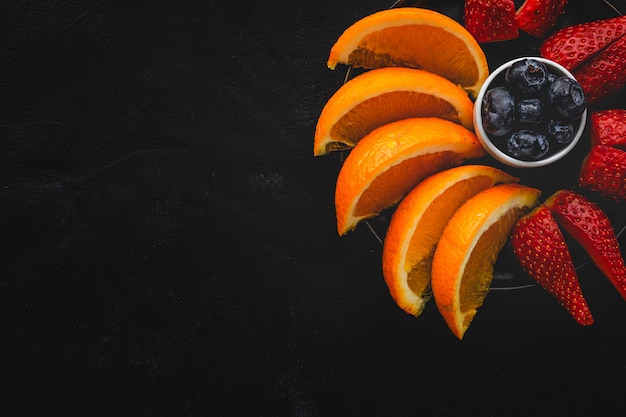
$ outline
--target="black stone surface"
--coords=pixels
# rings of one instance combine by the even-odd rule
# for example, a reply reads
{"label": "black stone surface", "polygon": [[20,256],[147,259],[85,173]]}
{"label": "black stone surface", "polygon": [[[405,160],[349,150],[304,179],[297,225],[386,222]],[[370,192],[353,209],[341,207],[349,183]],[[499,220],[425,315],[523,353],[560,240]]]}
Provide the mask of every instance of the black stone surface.
{"label": "black stone surface", "polygon": [[[273,1],[58,1],[5,1],[0,10],[0,292],[0,416],[130,416],[493,416],[566,415],[623,416],[626,411],[626,304],[591,265],[579,272],[596,322],[591,328],[579,328],[552,298],[538,288],[491,293],[462,343],[454,338],[432,304],[418,320],[404,314],[392,302],[380,273],[381,246],[364,226],[343,239],[336,236],[333,204],[334,182],[340,165],[334,156],[313,158],[311,146],[316,120],[325,102],[343,81],[343,70],[329,71],[325,63],[329,49],[344,28],[359,18],[388,6],[384,1]],[[588,20],[613,13],[603,1],[571,1],[559,25]],[[492,67],[512,54],[533,51],[537,42],[524,38],[511,44],[485,45]],[[462,1],[421,2],[461,19]],[[548,191],[563,172],[540,173]],[[612,1],[624,13],[625,1]],[[624,96],[617,96],[615,106],[624,105]]]}

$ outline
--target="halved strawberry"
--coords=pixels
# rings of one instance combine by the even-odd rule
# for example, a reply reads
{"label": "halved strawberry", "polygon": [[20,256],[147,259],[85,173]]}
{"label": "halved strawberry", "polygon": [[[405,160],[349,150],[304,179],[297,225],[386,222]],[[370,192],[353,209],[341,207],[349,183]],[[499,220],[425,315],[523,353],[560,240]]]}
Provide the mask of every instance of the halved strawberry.
{"label": "halved strawberry", "polygon": [[562,13],[568,1],[566,0],[526,0],[517,11],[516,16],[518,23],[520,29],[533,36],[540,37],[545,35],[548,31],[554,27],[559,17]]}
{"label": "halved strawberry", "polygon": [[540,54],[544,57],[560,64],[567,69],[571,71],[626,34],[626,15],[617,17],[583,23],[566,27],[556,32],[547,38],[540,46]]}
{"label": "halved strawberry", "polygon": [[576,239],[587,252],[593,262],[604,275],[608,278],[624,299],[626,299],[626,268],[619,244],[610,220],[600,207],[580,194],[569,190],[559,190],[549,197],[544,203],[552,212],[559,225],[563,227],[568,233]]}
{"label": "halved strawberry", "polygon": [[607,110],[600,110],[592,113],[590,117],[590,133],[592,146],[599,145],[604,145],[611,146],[626,150],[626,109],[609,109]]}
{"label": "halved strawberry", "polygon": [[614,94],[626,86],[626,36],[623,36],[577,68],[573,74],[583,88],[585,95],[588,104],[594,104]]}
{"label": "halved strawberry", "polygon": [[626,151],[616,148],[604,145],[595,145],[591,150],[587,156],[583,161],[579,177],[579,186],[596,193],[602,197],[619,203],[626,201]]}
{"label": "halved strawberry", "polygon": [[511,231],[511,243],[514,253],[523,269],[543,288],[557,299],[576,322],[582,325],[592,325],[593,319],[588,304],[584,297],[566,241],[559,227],[550,210],[544,205],[540,205],[534,210],[520,218]]}
{"label": "halved strawberry", "polygon": [[518,25],[515,16],[516,9],[513,0],[466,0],[464,4],[464,24],[466,28],[474,37],[480,43],[484,43],[514,39],[519,36]]}

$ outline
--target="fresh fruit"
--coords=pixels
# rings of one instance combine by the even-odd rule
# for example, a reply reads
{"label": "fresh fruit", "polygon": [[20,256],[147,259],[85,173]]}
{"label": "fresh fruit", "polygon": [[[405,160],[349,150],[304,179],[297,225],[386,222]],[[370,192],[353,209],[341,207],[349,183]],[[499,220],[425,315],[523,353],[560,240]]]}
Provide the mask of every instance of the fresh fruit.
{"label": "fresh fruit", "polygon": [[[346,82],[326,104],[315,128],[314,155],[351,148],[339,173],[335,195],[338,234],[345,235],[362,221],[399,202],[384,236],[382,265],[384,278],[394,301],[406,312],[418,317],[431,295],[453,334],[462,339],[489,291],[495,262],[508,237],[524,270],[561,303],[578,323],[588,326],[594,321],[584,298],[561,227],[568,231],[589,252],[592,259],[626,300],[626,267],[611,224],[600,208],[576,193],[561,190],[539,207],[540,190],[516,183],[520,180],[491,166],[461,164],[486,154],[473,132],[473,104],[468,94],[474,96],[488,76],[487,60],[469,31],[458,31],[458,24],[431,10],[408,8],[377,13],[359,21],[343,33],[331,50],[327,64],[332,70],[340,63],[369,70]],[[577,66],[575,60],[588,61],[576,68],[585,84],[569,79],[549,61],[540,58],[523,60],[499,74],[476,109],[480,128],[485,125],[490,138],[500,138],[499,147],[508,147],[518,158],[536,160],[573,142],[586,111],[585,89],[599,89],[601,97],[624,83],[623,71],[607,76],[606,83],[593,79],[624,67],[621,49],[625,22],[616,20],[576,27],[570,42],[579,46],[598,44],[581,50],[574,58],[566,41],[556,36],[542,45],[543,50]],[[566,0],[526,1],[512,18],[513,0],[465,0],[464,19],[482,43],[519,37],[519,21],[529,33],[551,30]],[[579,186],[597,193],[614,189],[598,181],[598,171],[608,169],[608,154],[619,150],[620,164],[626,151],[611,147],[623,143],[617,133],[626,131],[626,109],[623,114],[598,112],[592,123],[593,151],[582,165]],[[450,58],[460,50],[460,65]],[[479,16],[478,8],[489,11],[489,16]],[[527,20],[531,9],[537,19]],[[592,34],[602,39],[583,38]],[[622,164],[617,173],[626,171]]]}
{"label": "fresh fruit", "polygon": [[604,275],[611,281],[622,297],[626,299],[626,269],[617,237],[609,219],[602,209],[596,204],[578,193],[568,190],[558,190],[543,203],[552,211],[558,223],[572,236],[576,239],[587,252],[593,262]]}
{"label": "fresh fruit", "polygon": [[467,160],[484,156],[484,151],[474,133],[455,123],[439,118],[411,118],[388,124],[373,131],[359,142],[348,155],[339,173],[336,186],[335,200],[338,234],[343,235],[355,227],[359,221],[377,215],[382,209],[392,206],[422,180],[438,171],[458,165]]}
{"label": "fresh fruit", "polygon": [[502,184],[487,189],[478,193],[465,202],[454,214],[445,228],[435,250],[432,267],[432,289],[436,305],[454,335],[461,340],[488,293],[493,276],[493,267],[498,255],[505,243],[512,227],[520,216],[538,204],[540,190],[519,184]]}
{"label": "fresh fruit", "polygon": [[338,63],[372,69],[391,66],[412,67],[435,73],[450,80],[453,84],[460,85],[471,94],[475,96],[488,75],[488,64],[484,53],[472,35],[460,24],[451,18],[432,10],[410,7],[387,9],[367,16],[347,28],[332,47],[328,60],[328,67],[334,69]]}
{"label": "fresh fruit", "polygon": [[431,266],[436,245],[446,225],[456,210],[468,199],[480,191],[499,183],[516,182],[518,179],[498,169],[482,165],[465,165],[448,169],[432,175],[422,181],[403,198],[393,214],[385,236],[382,258],[383,275],[392,296],[397,305],[409,314],[416,316],[421,314],[431,294]]}
{"label": "fresh fruit", "polygon": [[516,106],[516,110],[517,118],[518,122],[527,124],[538,125],[543,119],[544,113],[543,102],[536,98],[527,98],[529,99],[524,99],[518,102]]}
{"label": "fresh fruit", "polygon": [[519,26],[515,15],[516,11],[515,5],[513,0],[466,0],[464,4],[464,24],[467,29],[476,39],[480,43],[485,43],[515,39],[519,37]]}
{"label": "fresh fruit", "polygon": [[574,128],[573,124],[569,122],[565,122],[558,120],[551,120],[548,124],[548,131],[549,135],[555,139],[557,143],[564,145],[571,143],[574,138],[575,134]]}
{"label": "fresh fruit", "polygon": [[532,130],[518,130],[511,135],[507,140],[505,145],[505,149],[508,154],[519,160],[531,161],[538,160],[547,154],[550,148],[548,139],[543,135]]}
{"label": "fresh fruit", "polygon": [[415,117],[437,117],[453,121],[473,131],[473,123],[472,118],[473,104],[463,89],[442,77],[426,71],[414,69],[389,67],[368,71],[352,79],[340,87],[324,106],[317,123],[314,140],[314,156],[322,155],[331,151],[353,147],[361,138],[376,128],[394,121]]}
{"label": "fresh fruit", "polygon": [[591,325],[593,320],[590,310],[581,288],[567,243],[556,221],[548,208],[541,204],[531,212],[520,218],[511,231],[510,241],[514,253],[524,271],[544,289],[556,298],[576,322],[582,325]]}
{"label": "fresh fruit", "polygon": [[544,36],[555,26],[567,3],[567,0],[527,0],[516,10],[514,0],[465,0],[464,7],[464,23],[469,32],[481,43],[509,40],[519,38],[519,29],[533,36],[540,37]]}
{"label": "fresh fruit", "polygon": [[584,93],[581,86],[571,78],[563,76],[547,64],[538,59],[524,58],[512,62],[509,66],[504,66],[491,83],[482,98],[481,107],[481,123],[491,142],[498,149],[509,156],[522,161],[538,161],[562,149],[573,141],[577,133],[575,128],[579,123],[587,107]]}
{"label": "fresh fruit", "polygon": [[626,15],[612,18],[587,22],[566,27],[556,32],[544,40],[540,47],[540,54],[544,57],[560,64],[567,69],[571,71],[594,56],[609,45],[626,34]]}
{"label": "fresh fruit", "polygon": [[516,13],[516,17],[520,29],[529,34],[538,37],[544,36],[549,30],[553,28],[568,2],[567,0],[525,0]]}
{"label": "fresh fruit", "polygon": [[583,88],[588,103],[595,104],[626,86],[626,16],[617,17],[579,24],[562,29],[546,39],[540,47],[541,55],[558,63],[570,70]]}
{"label": "fresh fruit", "polygon": [[580,117],[586,109],[586,103],[585,94],[580,84],[575,80],[569,77],[561,76],[556,79],[549,87],[548,92],[548,99],[551,106],[556,112],[558,117],[562,120],[571,121]]}
{"label": "fresh fruit", "polygon": [[579,186],[589,190],[604,198],[618,203],[626,201],[626,151],[616,148],[604,145],[595,145],[591,150],[587,156],[583,161],[579,177]]}
{"label": "fresh fruit", "polygon": [[515,94],[523,96],[533,95],[545,90],[548,80],[548,71],[544,63],[533,59],[524,59],[513,62],[507,70],[505,74],[505,79]]}
{"label": "fresh fruit", "polygon": [[515,98],[509,89],[505,87],[494,87],[486,92],[483,98],[481,111],[483,128],[488,132],[497,136],[502,136],[508,133],[512,130],[515,117]]}
{"label": "fresh fruit", "polygon": [[592,113],[590,117],[590,134],[592,146],[599,145],[604,145],[616,147],[626,150],[626,109],[608,109],[606,110],[600,110]]}
{"label": "fresh fruit", "polygon": [[596,55],[578,67],[573,74],[583,88],[587,101],[591,104],[596,104],[609,97],[626,86],[626,36],[622,36]]}

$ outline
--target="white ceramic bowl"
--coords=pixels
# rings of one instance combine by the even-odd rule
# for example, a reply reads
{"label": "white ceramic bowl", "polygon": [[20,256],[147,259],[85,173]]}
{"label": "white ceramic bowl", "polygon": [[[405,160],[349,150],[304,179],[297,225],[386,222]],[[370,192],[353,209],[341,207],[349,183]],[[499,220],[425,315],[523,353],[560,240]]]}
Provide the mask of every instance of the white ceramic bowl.
{"label": "white ceramic bowl", "polygon": [[473,115],[475,132],[479,140],[487,152],[493,157],[499,161],[510,166],[521,168],[529,168],[545,166],[559,160],[565,156],[577,145],[584,131],[587,118],[587,108],[580,118],[580,122],[575,127],[576,131],[575,136],[569,144],[558,151],[554,153],[550,153],[544,158],[534,161],[526,161],[518,159],[508,155],[493,144],[489,136],[482,126],[481,106],[484,95],[488,90],[495,79],[505,72],[514,62],[525,59],[533,59],[544,63],[549,70],[554,73],[564,75],[569,77],[575,79],[573,75],[561,65],[553,61],[539,57],[520,57],[505,63],[500,66],[491,73],[481,88],[475,102],[474,111]]}

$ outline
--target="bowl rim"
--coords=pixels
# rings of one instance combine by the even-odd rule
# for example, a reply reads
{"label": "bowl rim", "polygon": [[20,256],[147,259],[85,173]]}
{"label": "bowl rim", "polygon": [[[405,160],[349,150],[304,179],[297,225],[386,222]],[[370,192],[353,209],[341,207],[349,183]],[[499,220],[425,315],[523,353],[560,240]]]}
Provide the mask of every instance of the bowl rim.
{"label": "bowl rim", "polygon": [[566,76],[575,80],[571,72],[556,62],[542,57],[534,56],[523,56],[505,62],[491,72],[481,87],[475,101],[473,116],[474,120],[474,128],[477,138],[488,153],[497,160],[510,166],[520,168],[530,168],[546,166],[555,162],[566,156],[579,142],[584,132],[587,120],[588,108],[586,108],[580,117],[580,121],[577,127],[577,133],[571,142],[566,147],[544,159],[533,161],[525,161],[514,158],[508,155],[502,151],[492,143],[482,125],[481,104],[488,87],[494,79],[514,63],[526,59],[533,59],[543,63]]}

